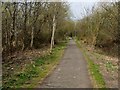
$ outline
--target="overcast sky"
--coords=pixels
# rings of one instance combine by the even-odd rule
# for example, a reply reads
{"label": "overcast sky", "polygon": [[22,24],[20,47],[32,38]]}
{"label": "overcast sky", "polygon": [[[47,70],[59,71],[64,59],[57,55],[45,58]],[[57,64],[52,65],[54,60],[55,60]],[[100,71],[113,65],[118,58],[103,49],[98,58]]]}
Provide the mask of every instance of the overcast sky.
{"label": "overcast sky", "polygon": [[71,18],[74,20],[76,20],[80,19],[84,16],[85,12],[85,8],[91,10],[92,9],[92,5],[93,6],[98,2],[96,1],[94,2],[70,2],[70,9],[72,14],[73,14]]}
{"label": "overcast sky", "polygon": [[71,18],[74,20],[78,20],[82,18],[83,18],[83,17],[85,13],[85,8],[90,10],[93,8],[91,7],[95,5],[99,2],[112,2],[117,0],[65,0],[70,3],[70,9],[72,13],[73,14]]}

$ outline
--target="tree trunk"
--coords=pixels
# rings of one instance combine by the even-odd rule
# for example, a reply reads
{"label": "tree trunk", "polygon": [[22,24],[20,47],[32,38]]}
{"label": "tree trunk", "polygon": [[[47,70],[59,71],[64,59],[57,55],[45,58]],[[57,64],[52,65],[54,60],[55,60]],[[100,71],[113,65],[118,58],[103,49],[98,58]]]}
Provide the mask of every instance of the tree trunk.
{"label": "tree trunk", "polygon": [[27,45],[27,31],[26,33],[27,26],[26,28],[27,22],[27,0],[25,0],[25,6],[24,19],[24,23],[23,36],[23,45],[22,50],[26,49]]}
{"label": "tree trunk", "polygon": [[34,37],[34,25],[32,28],[31,35],[31,39],[30,48],[34,47],[33,46],[33,43],[34,39],[33,41]]}
{"label": "tree trunk", "polygon": [[54,45],[54,36],[56,27],[55,16],[54,14],[53,19],[53,28],[52,32],[51,43],[50,52],[51,52]]}

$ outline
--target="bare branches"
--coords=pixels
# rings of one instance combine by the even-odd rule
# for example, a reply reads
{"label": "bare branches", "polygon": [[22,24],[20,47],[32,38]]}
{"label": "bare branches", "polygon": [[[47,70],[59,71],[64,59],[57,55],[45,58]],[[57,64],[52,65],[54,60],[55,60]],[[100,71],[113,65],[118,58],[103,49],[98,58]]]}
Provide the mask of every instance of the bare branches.
{"label": "bare branches", "polygon": [[[3,20],[3,30],[4,34],[3,37],[3,41],[5,41],[5,43],[3,43],[4,51],[4,52],[8,53],[12,53],[17,51],[20,50],[24,50],[29,49],[38,48],[43,44],[50,44],[51,37],[52,35],[53,37],[52,41],[54,42],[55,36],[56,36],[54,32],[54,35],[54,37],[52,34],[53,27],[56,26],[54,29],[54,31],[61,30],[62,27],[59,27],[59,25],[63,25],[63,23],[62,23],[65,19],[66,15],[67,16],[66,12],[68,8],[65,7],[67,6],[64,2],[64,4],[61,2],[56,2],[52,3],[48,2],[30,2],[27,0],[23,1],[25,2],[5,2],[1,5],[3,5],[3,14],[4,16],[2,20]],[[55,15],[55,20],[52,19]],[[53,20],[54,22],[53,24]],[[53,43],[52,45],[54,45]],[[11,52],[8,52],[9,51]]]}
{"label": "bare branches", "polygon": [[[95,46],[100,46],[104,45],[103,46],[109,42],[110,43],[111,43],[115,40],[117,40],[117,38],[115,38],[117,34],[116,34],[118,23],[117,24],[118,20],[118,9],[117,4],[116,6],[114,2],[114,4],[112,3],[101,3],[98,5],[99,6],[95,8],[94,6],[92,9],[92,11],[91,11],[87,9],[85,9],[86,13],[85,17],[81,20],[80,19],[79,26],[77,26],[81,32],[80,35],[83,40],[84,37],[84,41],[89,44]],[[89,13],[92,12],[91,14]]]}

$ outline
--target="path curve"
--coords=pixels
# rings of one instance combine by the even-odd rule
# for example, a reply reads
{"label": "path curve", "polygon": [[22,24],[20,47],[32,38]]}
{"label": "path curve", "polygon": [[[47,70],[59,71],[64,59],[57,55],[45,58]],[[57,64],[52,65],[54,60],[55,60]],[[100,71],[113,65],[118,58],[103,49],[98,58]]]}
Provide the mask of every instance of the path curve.
{"label": "path curve", "polygon": [[46,78],[40,86],[40,88],[92,88],[91,82],[89,77],[91,77],[88,74],[87,65],[86,61],[83,56],[81,52],[78,47],[77,47],[75,42],[73,40],[69,40],[71,41],[69,42],[67,47],[65,51],[62,59],[60,63],[57,67],[52,73],[49,77]]}

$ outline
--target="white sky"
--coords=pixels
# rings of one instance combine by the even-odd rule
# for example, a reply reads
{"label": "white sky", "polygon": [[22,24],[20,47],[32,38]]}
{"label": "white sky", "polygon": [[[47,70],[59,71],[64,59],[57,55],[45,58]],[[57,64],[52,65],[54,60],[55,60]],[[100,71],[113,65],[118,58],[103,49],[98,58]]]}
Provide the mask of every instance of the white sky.
{"label": "white sky", "polygon": [[95,6],[93,5],[97,2],[71,2],[70,5],[70,9],[72,14],[73,14],[71,18],[74,20],[77,20],[82,18],[85,14],[85,8],[91,10],[92,6]]}
{"label": "white sky", "polygon": [[70,3],[70,9],[72,13],[73,14],[71,18],[74,20],[78,20],[82,18],[83,18],[83,17],[85,14],[85,8],[91,10],[93,6],[97,4],[99,2],[115,2],[119,0],[65,0]]}
{"label": "white sky", "polygon": [[[61,1],[73,2],[109,2],[120,1],[120,0],[63,0]],[[58,0],[51,0],[54,1],[60,1]]]}
{"label": "white sky", "polygon": [[[95,2],[98,1],[98,0],[63,0],[63,1],[68,1],[68,2],[83,2],[84,1],[84,2]],[[100,1],[100,0],[99,0]],[[106,0],[105,0],[106,1]]]}

